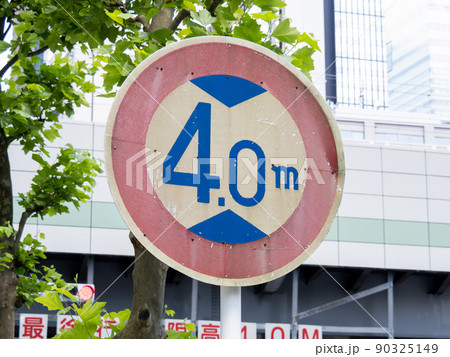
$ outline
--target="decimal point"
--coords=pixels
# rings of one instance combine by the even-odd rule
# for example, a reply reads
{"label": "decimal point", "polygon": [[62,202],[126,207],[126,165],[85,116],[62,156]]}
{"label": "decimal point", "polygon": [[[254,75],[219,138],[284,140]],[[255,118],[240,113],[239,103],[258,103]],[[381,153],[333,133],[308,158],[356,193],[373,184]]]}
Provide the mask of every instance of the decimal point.
{"label": "decimal point", "polygon": [[218,200],[218,205],[221,206],[225,206],[225,198],[223,197],[219,197]]}

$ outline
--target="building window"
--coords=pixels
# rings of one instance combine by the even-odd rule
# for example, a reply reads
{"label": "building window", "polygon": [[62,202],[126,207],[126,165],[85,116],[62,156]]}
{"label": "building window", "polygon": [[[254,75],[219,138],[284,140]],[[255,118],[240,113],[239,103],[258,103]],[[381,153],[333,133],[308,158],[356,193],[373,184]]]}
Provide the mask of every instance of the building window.
{"label": "building window", "polygon": [[375,124],[375,138],[377,141],[406,143],[420,144],[424,144],[424,127],[422,126],[397,125],[393,124]]}
{"label": "building window", "polygon": [[436,145],[449,146],[450,146],[450,129],[448,128],[441,128],[435,127],[437,128],[434,128],[435,135],[434,136],[434,142]]}
{"label": "building window", "polygon": [[337,121],[340,131],[342,139],[347,140],[364,140],[365,136],[364,135],[364,123],[362,122],[350,121],[343,121],[337,120]]}

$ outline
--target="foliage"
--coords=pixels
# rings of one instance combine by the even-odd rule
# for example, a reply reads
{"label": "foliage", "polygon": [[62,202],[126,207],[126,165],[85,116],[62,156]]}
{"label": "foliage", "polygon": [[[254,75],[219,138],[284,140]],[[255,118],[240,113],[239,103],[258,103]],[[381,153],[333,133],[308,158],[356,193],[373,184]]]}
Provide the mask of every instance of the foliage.
{"label": "foliage", "polygon": [[[187,318],[184,319],[184,324],[186,331],[187,332],[182,332],[169,329],[167,331],[167,339],[196,339],[195,333],[196,329],[194,323],[187,323]],[[165,310],[165,314],[170,317],[172,317],[176,314],[174,310],[169,310],[167,309],[167,305],[164,306]]]}
{"label": "foliage", "polygon": [[45,160],[43,155],[33,154],[32,158],[41,165],[32,181],[31,188],[26,194],[19,194],[20,199],[18,203],[27,211],[42,217],[47,214],[51,216],[62,213],[68,213],[69,209],[68,204],[72,204],[77,208],[89,198],[95,184],[94,175],[101,172],[100,164],[96,159],[92,158],[89,152],[76,150],[69,144],[59,150],[60,151],[54,163],[52,164]]}
{"label": "foliage", "polygon": [[[127,309],[116,313],[116,312],[107,313],[105,309],[106,302],[93,302],[89,300],[83,303],[74,295],[69,291],[74,287],[70,285],[66,285],[62,287],[53,286],[51,290],[45,292],[35,300],[45,306],[51,311],[58,310],[57,314],[67,314],[71,316],[74,321],[74,327],[70,329],[66,329],[52,338],[57,339],[96,339],[100,338],[96,334],[101,328],[107,328],[111,330],[111,335],[105,338],[113,338],[118,332],[124,328],[130,315],[130,310]],[[69,304],[65,303],[65,300],[70,300]],[[111,323],[118,320],[118,323]]]}
{"label": "foliage", "polygon": [[[213,1],[208,0],[176,1],[168,1],[161,7],[157,1],[129,1],[125,5],[105,11],[106,15],[113,21],[117,36],[114,43],[102,46],[96,57],[99,62],[104,64],[104,87],[107,92],[111,92],[116,84],[120,86],[132,70],[147,57],[158,49],[178,40],[194,37],[210,35],[231,36],[251,41],[270,49],[281,55],[286,54],[285,58],[295,66],[299,67],[304,74],[310,78],[309,72],[314,69],[314,63],[312,57],[315,51],[320,51],[317,43],[312,34],[300,33],[296,28],[291,26],[291,22],[289,18],[280,19],[280,9],[284,8],[286,4],[279,0],[270,0],[220,1],[214,11],[210,11]],[[175,7],[178,15],[185,13],[181,26],[170,29],[166,28],[151,32],[148,24],[161,10],[168,7]],[[284,51],[274,42],[274,38],[284,43]],[[265,29],[277,22],[278,23],[269,33]]]}
{"label": "foliage", "polygon": [[[61,277],[51,268],[41,267],[40,263],[45,257],[45,250],[39,240],[30,236],[21,237],[28,217],[66,213],[72,205],[77,207],[88,199],[94,184],[94,178],[100,171],[100,166],[88,153],[75,150],[71,145],[62,148],[53,163],[46,146],[60,136],[61,116],[72,117],[75,107],[87,105],[84,95],[95,92],[96,88],[91,77],[101,69],[107,98],[115,95],[114,89],[121,84],[135,67],[152,53],[170,43],[187,38],[210,35],[231,36],[251,41],[282,55],[309,77],[309,72],[314,69],[313,54],[320,50],[312,34],[298,32],[287,18],[280,18],[280,11],[286,4],[280,0],[128,0],[124,1],[108,0],[32,0],[14,1],[0,0],[0,52],[9,55],[7,60],[0,70],[0,142],[20,144],[24,153],[30,156],[39,166],[28,193],[19,194],[19,204],[24,209],[17,231],[11,227],[12,212],[2,209],[0,220],[0,275],[4,269],[14,269],[19,281],[17,288],[18,301],[30,305],[38,290],[62,289]],[[10,195],[10,184],[2,184],[11,179],[4,166],[0,168],[1,181],[0,198]],[[85,336],[92,336],[92,328],[100,319],[96,317],[79,322]],[[70,52],[77,48],[87,57],[95,56],[87,61],[71,59]],[[89,311],[101,311],[103,306],[76,306],[86,316],[90,316]],[[0,155],[7,156],[7,151],[0,147]],[[14,30],[14,36],[6,36]],[[51,296],[50,291],[43,296]]]}
{"label": "foliage", "polygon": [[[14,263],[15,272],[18,278],[18,283],[16,289],[16,307],[20,307],[24,304],[29,308],[39,294],[43,292],[51,289],[51,286],[63,286],[67,283],[61,278],[61,274],[57,273],[53,266],[48,267],[40,264],[40,260],[46,259],[45,253],[46,249],[42,242],[44,235],[42,232],[39,240],[33,237],[28,233],[20,243],[18,250],[15,256],[5,251],[0,258],[0,272],[8,268],[13,261]],[[12,227],[9,225],[5,227],[0,227],[0,234],[4,233],[10,235],[14,234]],[[0,249],[4,249],[5,243],[0,243]]]}
{"label": "foliage", "polygon": [[[39,0],[9,1],[1,0],[0,15],[0,52],[9,55],[0,68],[0,139],[8,146],[13,143],[19,144],[25,154],[29,154],[39,167],[28,192],[19,194],[19,203],[24,209],[17,230],[11,226],[12,213],[2,207],[0,221],[0,274],[6,270],[14,271],[17,279],[15,305],[19,307],[25,304],[29,307],[40,292],[65,284],[53,267],[42,266],[41,262],[46,259],[45,248],[42,243],[43,235],[36,239],[29,235],[23,237],[24,226],[29,217],[39,215],[40,217],[68,212],[70,206],[78,207],[88,199],[94,185],[94,177],[101,171],[98,161],[93,159],[89,153],[76,150],[69,145],[61,149],[56,158],[51,158],[46,146],[60,136],[59,131],[62,127],[59,120],[64,116],[69,117],[73,115],[75,107],[86,105],[85,94],[94,92],[96,87],[91,81],[97,67],[82,60],[73,60],[67,55],[78,43],[84,51],[98,46],[97,42],[92,40],[92,34],[103,39],[107,26],[95,17],[100,12],[104,18],[103,2],[88,1],[65,1]],[[0,197],[5,198],[10,195],[10,174],[3,165],[0,169],[1,178]],[[84,29],[79,27],[79,23],[68,20],[68,14],[64,8],[77,12],[78,21],[89,19]],[[2,162],[8,161],[7,152],[4,147],[0,150]],[[112,28],[107,32],[114,33],[116,29]]]}
{"label": "foliage", "polygon": [[[70,291],[73,286],[67,284],[59,287],[55,285],[52,289],[45,292],[40,296],[36,298],[37,302],[48,308],[49,312],[57,310],[57,314],[67,314],[71,316],[74,321],[74,327],[71,329],[65,329],[60,333],[54,336],[53,339],[99,339],[96,335],[99,329],[107,327],[111,330],[111,334],[105,338],[110,339],[115,337],[117,333],[125,327],[126,323],[130,316],[130,310],[127,309],[119,312],[114,312],[108,313],[105,309],[106,302],[93,302],[89,300],[83,303],[74,295]],[[167,330],[167,339],[195,339],[195,323],[185,323],[186,332],[180,332],[172,330]],[[165,314],[171,318],[176,313],[172,310],[168,310],[166,304],[165,309]],[[68,298],[72,302],[69,304],[64,303]],[[110,321],[118,321],[118,323],[113,323]]]}

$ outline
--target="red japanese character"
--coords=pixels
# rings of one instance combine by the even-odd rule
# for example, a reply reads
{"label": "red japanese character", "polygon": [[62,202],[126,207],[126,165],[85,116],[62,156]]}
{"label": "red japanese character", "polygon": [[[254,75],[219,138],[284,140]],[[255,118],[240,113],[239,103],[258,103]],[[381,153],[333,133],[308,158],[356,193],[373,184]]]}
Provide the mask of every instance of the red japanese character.
{"label": "red japanese character", "polygon": [[42,336],[43,329],[44,327],[43,322],[41,317],[25,317],[25,322],[23,326],[24,328],[24,332],[23,337],[28,337],[31,339],[44,339],[43,334]]}
{"label": "red japanese character", "polygon": [[210,323],[210,324],[201,326],[203,329],[203,333],[202,333],[200,338],[203,339],[220,339],[219,330],[220,325],[214,325]]}
{"label": "red japanese character", "polygon": [[66,329],[73,329],[74,327],[75,320],[71,318],[65,318],[60,321],[61,326],[60,328],[61,330]]}

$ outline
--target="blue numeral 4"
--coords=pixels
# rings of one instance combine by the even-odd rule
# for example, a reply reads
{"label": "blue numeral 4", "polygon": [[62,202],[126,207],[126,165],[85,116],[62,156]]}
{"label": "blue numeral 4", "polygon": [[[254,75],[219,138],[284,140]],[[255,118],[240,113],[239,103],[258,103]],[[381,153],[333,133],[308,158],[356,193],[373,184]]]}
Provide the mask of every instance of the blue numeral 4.
{"label": "blue numeral 4", "polygon": [[[163,183],[184,186],[197,187],[197,201],[203,203],[210,203],[210,189],[220,189],[220,178],[217,176],[211,176],[210,171],[211,127],[211,104],[199,102],[175,142],[168,154],[163,164]],[[197,174],[181,172],[176,172],[175,169],[197,131],[198,131],[198,167]]]}

